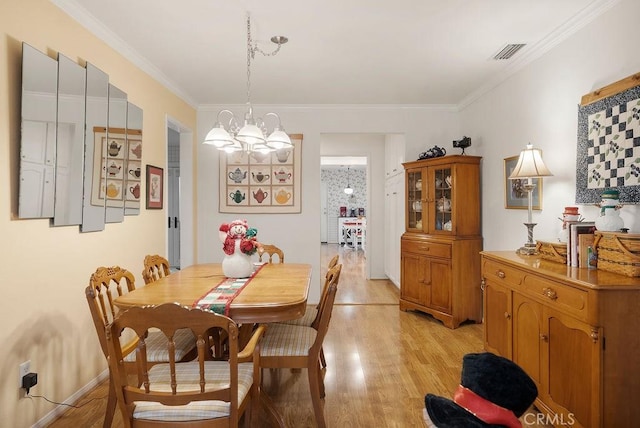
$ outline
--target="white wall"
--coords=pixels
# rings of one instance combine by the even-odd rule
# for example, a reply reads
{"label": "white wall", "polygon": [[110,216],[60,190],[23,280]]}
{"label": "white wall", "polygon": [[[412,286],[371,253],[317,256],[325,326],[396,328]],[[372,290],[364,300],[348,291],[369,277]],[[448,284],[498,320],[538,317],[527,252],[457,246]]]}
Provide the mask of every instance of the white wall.
{"label": "white wall", "polygon": [[[510,250],[521,246],[528,239],[524,224],[527,218],[526,210],[508,210],[504,208],[503,159],[518,154],[529,142],[542,149],[545,163],[554,175],[543,180],[543,205],[541,211],[534,211],[533,221],[538,223],[534,230],[534,239],[554,239],[562,228],[560,218],[565,206],[575,206],[575,167],[576,163],[578,106],[583,95],[640,71],[640,50],[637,45],[640,13],[640,0],[623,0],[617,5],[518,73],[462,111],[460,115],[463,133],[471,137],[474,146],[482,154],[483,224],[484,248],[490,250]],[[640,232],[640,220],[638,206],[626,206],[620,211],[626,226],[633,232]],[[596,206],[579,206],[582,216],[593,221],[598,212]]]}
{"label": "white wall", "polygon": [[[302,151],[302,212],[298,214],[281,214],[243,215],[251,226],[258,228],[258,239],[264,242],[277,242],[283,249],[289,262],[311,263],[313,267],[313,279],[309,299],[312,303],[318,300],[321,285],[320,270],[320,159],[322,142],[327,135],[356,133],[369,134],[405,134],[407,144],[407,159],[417,159],[418,154],[433,145],[450,146],[452,140],[460,138],[457,112],[452,107],[352,106],[254,106],[254,112],[258,117],[269,111],[277,111],[287,132],[303,134]],[[218,153],[213,147],[200,144],[198,148],[198,262],[221,261],[223,255],[217,232],[219,224],[235,219],[236,215],[218,213]],[[198,110],[198,141],[202,141],[205,135],[215,122],[217,112],[223,108],[229,108],[239,117],[244,116],[244,106],[208,106]],[[379,202],[370,201],[371,208],[368,213],[368,227],[371,221],[376,229],[371,235],[380,241],[370,243],[370,248],[382,249],[384,244],[383,209],[384,199],[380,198]],[[369,176],[377,175],[369,186],[384,191],[384,165],[383,150],[370,167]],[[378,211],[382,213],[377,219],[374,213]],[[380,270],[383,264],[380,257]]]}

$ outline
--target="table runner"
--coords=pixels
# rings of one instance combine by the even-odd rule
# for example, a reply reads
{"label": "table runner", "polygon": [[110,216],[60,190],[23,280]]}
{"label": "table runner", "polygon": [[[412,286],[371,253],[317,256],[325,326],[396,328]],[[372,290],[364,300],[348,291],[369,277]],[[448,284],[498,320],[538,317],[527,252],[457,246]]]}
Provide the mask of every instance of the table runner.
{"label": "table runner", "polygon": [[229,316],[229,308],[233,300],[242,290],[257,274],[264,265],[259,265],[249,278],[224,278],[222,281],[193,303],[192,307],[210,311],[227,316]]}

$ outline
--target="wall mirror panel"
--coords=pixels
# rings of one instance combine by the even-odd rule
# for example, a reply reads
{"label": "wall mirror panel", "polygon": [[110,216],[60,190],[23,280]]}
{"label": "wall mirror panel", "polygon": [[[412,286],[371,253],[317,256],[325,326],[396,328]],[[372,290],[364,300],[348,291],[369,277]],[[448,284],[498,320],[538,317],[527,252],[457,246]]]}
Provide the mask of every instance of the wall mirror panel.
{"label": "wall mirror panel", "polygon": [[110,83],[106,73],[89,62],[84,68],[61,53],[56,60],[23,42],[22,76],[21,137],[18,218],[51,218],[53,226],[80,225],[80,232],[103,231],[106,223],[122,222],[125,215],[139,215],[142,192],[142,140],[143,110],[128,101],[126,93]]}
{"label": "wall mirror panel", "polygon": [[127,106],[127,95],[122,90],[109,83],[109,90],[107,144],[103,152],[103,168],[106,172],[106,202],[105,223],[123,222],[124,218],[125,187],[127,170],[127,154],[128,150],[126,146]]}
{"label": "wall mirror panel", "polygon": [[141,181],[142,175],[142,136],[143,114],[142,109],[132,103],[128,103],[127,112],[127,160],[125,188],[125,215],[138,215],[140,208],[140,201],[142,194],[142,186]]}
{"label": "wall mirror panel", "polygon": [[105,192],[104,183],[106,179],[106,170],[102,169],[102,156],[103,146],[106,153],[109,83],[107,74],[88,62],[86,68],[86,112],[85,139],[83,215],[81,228],[82,232],[100,231],[105,229]]}
{"label": "wall mirror panel", "polygon": [[50,57],[27,44],[23,42],[22,73],[21,132],[19,199],[18,214],[19,218],[50,218],[54,216],[56,145],[56,126],[58,69],[56,60]]}
{"label": "wall mirror panel", "polygon": [[84,144],[86,69],[60,53],[58,59],[57,133],[56,144],[55,187],[55,204],[53,226],[80,225],[82,220],[83,181],[84,163]]}

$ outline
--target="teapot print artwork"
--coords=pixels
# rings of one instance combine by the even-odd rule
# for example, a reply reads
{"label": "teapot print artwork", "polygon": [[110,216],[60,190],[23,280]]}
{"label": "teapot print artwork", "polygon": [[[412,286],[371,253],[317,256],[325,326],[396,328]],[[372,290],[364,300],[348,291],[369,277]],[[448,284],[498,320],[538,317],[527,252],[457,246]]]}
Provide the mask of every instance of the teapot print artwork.
{"label": "teapot print artwork", "polygon": [[138,200],[140,197],[140,186],[141,185],[137,184],[134,186],[129,187],[129,193],[134,196],[134,200]]}
{"label": "teapot print artwork", "polygon": [[109,199],[115,199],[119,197],[120,193],[120,187],[113,183],[109,183],[106,188],[106,194]]}
{"label": "teapot print artwork", "polygon": [[275,195],[275,200],[278,204],[283,205],[288,203],[291,198],[292,194],[289,192],[283,189],[282,189],[277,193]]}
{"label": "teapot print artwork", "polygon": [[287,172],[282,169],[280,169],[280,170],[274,173],[273,174],[274,178],[280,183],[285,183],[289,180],[290,180],[292,176],[292,172]]}
{"label": "teapot print artwork", "polygon": [[233,181],[238,184],[242,182],[247,176],[248,171],[241,171],[240,168],[237,168],[233,171],[228,173],[228,177]]}
{"label": "teapot print artwork", "polygon": [[268,194],[268,192],[263,191],[260,187],[257,192],[255,190],[253,193],[253,198],[260,204],[267,198]]}
{"label": "teapot print artwork", "polygon": [[122,144],[118,144],[117,141],[113,140],[109,143],[107,151],[110,157],[114,157],[118,156],[123,145]]}
{"label": "teapot print artwork", "polygon": [[232,201],[238,204],[242,203],[245,199],[246,195],[245,193],[241,193],[240,190],[236,190],[235,192],[231,192],[229,195]]}
{"label": "teapot print artwork", "polygon": [[251,174],[254,180],[255,181],[259,183],[267,182],[270,176],[269,174],[265,174],[261,171],[260,171],[257,173],[252,172],[252,174]]}

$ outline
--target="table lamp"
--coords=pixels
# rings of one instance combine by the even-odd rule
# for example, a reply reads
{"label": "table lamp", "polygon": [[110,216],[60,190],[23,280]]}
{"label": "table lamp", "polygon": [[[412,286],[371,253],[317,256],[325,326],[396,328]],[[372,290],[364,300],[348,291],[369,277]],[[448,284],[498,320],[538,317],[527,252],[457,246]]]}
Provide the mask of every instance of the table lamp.
{"label": "table lamp", "polygon": [[520,153],[519,158],[513,171],[507,179],[527,179],[522,188],[527,192],[528,198],[528,222],[524,223],[528,231],[528,239],[524,246],[515,251],[519,254],[530,255],[536,254],[536,245],[533,240],[533,229],[536,224],[532,222],[532,193],[535,188],[535,184],[533,182],[533,178],[539,178],[552,175],[543,162],[540,149],[534,149],[532,145],[528,144],[525,150]]}

